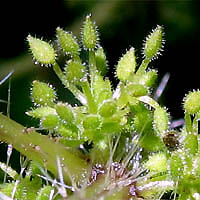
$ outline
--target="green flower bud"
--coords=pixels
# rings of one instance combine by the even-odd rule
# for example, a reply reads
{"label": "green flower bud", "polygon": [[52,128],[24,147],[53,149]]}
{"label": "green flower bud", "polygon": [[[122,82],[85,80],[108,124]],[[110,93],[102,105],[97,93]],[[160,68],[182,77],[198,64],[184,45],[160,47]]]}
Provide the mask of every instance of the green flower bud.
{"label": "green flower bud", "polygon": [[152,87],[155,83],[157,79],[158,75],[156,70],[152,70],[145,72],[142,76],[140,81],[144,83],[144,85],[148,87]]}
{"label": "green flower bud", "polygon": [[26,113],[26,114],[35,118],[39,118],[40,119],[47,116],[52,114],[56,115],[56,110],[48,106],[44,106],[46,107],[40,107],[27,112]]}
{"label": "green flower bud", "polygon": [[96,75],[93,83],[93,87],[94,95],[96,102],[98,102],[98,104],[102,103],[103,101],[111,98],[112,96],[111,84],[109,80],[110,79],[106,79],[104,80],[102,76],[98,75]]}
{"label": "green flower bud", "polygon": [[27,39],[29,43],[30,49],[32,53],[35,60],[40,63],[46,65],[51,64],[55,64],[56,54],[52,46],[48,43],[39,39],[33,37],[29,35],[27,38]]}
{"label": "green flower bud", "polygon": [[161,53],[164,41],[163,40],[163,30],[162,26],[159,26],[159,25],[152,31],[153,32],[149,34],[151,35],[148,35],[144,44],[144,47],[143,52],[145,56],[145,58],[149,59],[149,60],[159,57],[157,56],[161,54]]}
{"label": "green flower bud", "polygon": [[168,114],[166,110],[163,108],[159,107],[155,109],[154,114],[154,123],[155,129],[158,133],[159,131],[159,134],[163,135],[168,129],[168,122],[169,124],[168,118]]}
{"label": "green flower bud", "polygon": [[131,75],[135,72],[136,64],[135,52],[134,48],[130,48],[130,50],[125,53],[127,54],[123,55],[123,56],[119,61],[117,65],[117,69],[116,70],[117,76],[121,81],[125,81],[129,79]]}
{"label": "green flower bud", "polygon": [[193,154],[193,156],[196,152],[197,154],[198,148],[198,140],[197,135],[195,135],[192,133],[188,133],[184,139],[183,143],[185,151],[190,154]]}
{"label": "green flower bud", "polygon": [[57,37],[60,45],[64,52],[68,53],[66,54],[71,54],[72,56],[77,55],[79,55],[79,46],[74,36],[70,33],[66,32],[62,29],[58,27],[56,30],[57,34]]}
{"label": "green flower bud", "polygon": [[69,82],[73,82],[77,84],[79,84],[81,80],[84,77],[85,73],[85,68],[80,61],[75,61],[71,60],[67,62],[67,66],[65,68],[65,72],[66,78]]}
{"label": "green flower bud", "polygon": [[147,169],[148,169],[152,172],[156,172],[158,173],[167,171],[167,158],[165,154],[163,153],[158,153],[154,155],[149,157],[149,158],[145,165]]}
{"label": "green flower bud", "polygon": [[100,121],[98,117],[99,116],[93,115],[87,115],[83,121],[83,128],[86,129],[92,129],[96,130],[99,126],[100,125]]}
{"label": "green flower bud", "polygon": [[105,101],[100,105],[99,110],[99,114],[103,117],[110,117],[116,112],[117,108],[116,104],[115,102],[111,100],[106,100],[108,101]]}
{"label": "green flower bud", "polygon": [[73,108],[69,105],[61,103],[58,103],[55,107],[56,111],[61,119],[62,120],[66,121],[67,122],[71,122],[75,119],[74,118]]}
{"label": "green flower bud", "polygon": [[32,98],[34,102],[35,103],[39,105],[46,106],[53,106],[54,104],[54,102],[56,98],[56,94],[54,90],[51,85],[49,85],[45,83],[37,81],[33,81],[32,86],[32,94],[31,92]]}
{"label": "green flower bud", "polygon": [[172,153],[172,154],[169,161],[170,173],[173,178],[177,179],[182,175],[183,175],[184,168],[183,161],[180,154],[178,153],[180,152],[174,152],[176,153]]}
{"label": "green flower bud", "polygon": [[82,32],[82,42],[85,48],[90,50],[95,48],[97,45],[99,39],[98,36],[97,28],[95,24],[91,20],[91,15],[88,15],[85,20],[83,25]]}
{"label": "green flower bud", "polygon": [[129,81],[133,84],[138,84],[148,87],[152,87],[155,83],[157,79],[157,71],[155,70],[152,70],[145,72],[141,74],[134,74],[130,77]]}
{"label": "green flower bud", "polygon": [[192,170],[193,174],[194,174],[199,177],[200,177],[200,159],[198,155],[196,158],[195,156],[195,160],[194,158],[192,165]]}
{"label": "green flower bud", "polygon": [[200,109],[200,91],[193,91],[195,92],[191,92],[185,97],[184,102],[184,108],[186,112],[190,114],[194,114],[198,112]]}
{"label": "green flower bud", "polygon": [[118,117],[120,118],[114,117],[116,118],[111,117],[113,118],[104,118],[102,122],[101,129],[101,133],[106,134],[108,134],[119,133],[121,129],[120,121],[121,116]]}
{"label": "green flower bud", "polygon": [[58,126],[59,120],[59,119],[57,115],[51,114],[47,116],[43,118],[42,117],[41,123],[42,127],[48,129],[52,129],[56,128],[57,124]]}
{"label": "green flower bud", "polygon": [[107,65],[106,56],[102,47],[99,47],[95,53],[96,62],[96,66],[98,70],[101,74],[103,77],[107,72]]}
{"label": "green flower bud", "polygon": [[135,84],[128,84],[127,87],[127,91],[130,96],[138,97],[140,96],[144,96],[148,94],[148,89],[145,85]]}
{"label": "green flower bud", "polygon": [[65,138],[72,139],[76,138],[77,140],[77,132],[72,130],[71,128],[61,124],[62,125],[58,125],[57,129],[56,129],[58,133],[64,137]]}

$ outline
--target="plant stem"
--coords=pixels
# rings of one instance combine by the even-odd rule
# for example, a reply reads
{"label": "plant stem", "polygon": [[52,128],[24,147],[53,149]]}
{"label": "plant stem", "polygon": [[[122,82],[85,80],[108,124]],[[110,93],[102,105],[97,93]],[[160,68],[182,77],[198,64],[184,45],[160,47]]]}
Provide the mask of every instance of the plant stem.
{"label": "plant stem", "polygon": [[190,114],[186,113],[185,114],[185,123],[186,131],[189,133],[191,133],[193,128],[192,127],[192,122]]}
{"label": "plant stem", "polygon": [[89,68],[90,74],[91,84],[91,88],[93,88],[93,84],[95,77],[96,73],[97,75],[96,63],[95,54],[94,50],[90,50],[89,53]]}
{"label": "plant stem", "polygon": [[94,77],[96,73],[96,63],[95,54],[94,50],[90,50],[89,53],[89,68],[91,77]]}
{"label": "plant stem", "polygon": [[150,60],[146,58],[142,61],[142,62],[138,70],[137,70],[136,74],[139,75],[143,74],[148,66],[148,65],[150,62]]}
{"label": "plant stem", "polygon": [[61,81],[63,81],[64,77],[64,75],[61,69],[60,70],[60,66],[55,62],[53,65],[53,69],[56,74]]}
{"label": "plant stem", "polygon": [[83,178],[83,173],[86,177],[90,171],[89,164],[82,158],[80,158],[80,153],[76,150],[71,149],[64,146],[63,145],[52,140],[46,136],[38,134],[35,130],[28,132],[26,128],[5,116],[0,113],[0,140],[7,143],[12,144],[14,148],[30,159],[36,161],[57,176],[58,176],[58,168],[55,163],[58,156],[61,160],[61,164],[63,167],[63,173],[64,179],[66,183],[71,184],[72,178],[74,182],[81,182]]}
{"label": "plant stem", "polygon": [[87,104],[87,100],[86,99],[80,90],[74,85],[69,83],[65,78],[65,76],[60,68],[60,66],[56,63],[54,63],[53,68],[54,71],[65,87],[69,89],[73,94],[83,105]]}
{"label": "plant stem", "polygon": [[94,101],[94,99],[91,92],[91,89],[87,80],[83,82],[82,82],[81,86],[82,86],[83,91],[87,99],[88,106],[89,112],[95,114],[97,111],[96,105]]}

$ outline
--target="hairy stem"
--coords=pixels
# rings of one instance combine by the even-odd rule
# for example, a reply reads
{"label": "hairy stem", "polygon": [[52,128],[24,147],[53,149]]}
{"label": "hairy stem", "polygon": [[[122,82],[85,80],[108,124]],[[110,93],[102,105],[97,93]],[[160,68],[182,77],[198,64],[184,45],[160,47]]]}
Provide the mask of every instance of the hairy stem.
{"label": "hairy stem", "polygon": [[91,76],[94,77],[96,73],[96,65],[95,52],[92,50],[90,50],[89,53],[89,67]]}
{"label": "hairy stem", "polygon": [[89,68],[90,74],[91,84],[91,88],[93,88],[93,87],[95,76],[97,73],[96,63],[95,52],[92,50],[90,50],[89,53]]}
{"label": "hairy stem", "polygon": [[140,75],[144,73],[147,68],[149,63],[150,63],[150,60],[146,58],[142,61],[142,62],[138,70],[137,70],[136,74]]}
{"label": "hairy stem", "polygon": [[7,143],[12,144],[14,148],[30,159],[36,161],[44,167],[51,171],[54,175],[58,176],[58,166],[55,165],[57,156],[60,158],[63,171],[64,180],[70,184],[72,181],[80,183],[83,178],[83,174],[87,177],[90,170],[89,164],[82,158],[80,156],[79,152],[66,147],[50,139],[46,136],[41,135],[37,133],[37,132],[33,130],[29,131],[26,128],[5,116],[0,113],[0,140]]}
{"label": "hairy stem", "polygon": [[70,83],[66,80],[64,75],[61,69],[60,70],[60,66],[56,63],[54,63],[53,68],[54,71],[65,87],[69,89],[73,94],[83,105],[87,104],[87,102],[84,96],[80,90],[74,85]]}

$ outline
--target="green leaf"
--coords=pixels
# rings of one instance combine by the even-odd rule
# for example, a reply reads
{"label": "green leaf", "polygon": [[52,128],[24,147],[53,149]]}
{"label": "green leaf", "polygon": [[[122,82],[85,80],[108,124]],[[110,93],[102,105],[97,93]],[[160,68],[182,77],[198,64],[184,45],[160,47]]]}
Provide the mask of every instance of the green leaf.
{"label": "green leaf", "polygon": [[96,101],[99,104],[103,102],[105,100],[112,98],[112,94],[111,85],[110,81],[107,79],[103,80],[103,77],[100,75],[96,75],[94,79],[93,86],[92,90],[93,88],[94,97]]}

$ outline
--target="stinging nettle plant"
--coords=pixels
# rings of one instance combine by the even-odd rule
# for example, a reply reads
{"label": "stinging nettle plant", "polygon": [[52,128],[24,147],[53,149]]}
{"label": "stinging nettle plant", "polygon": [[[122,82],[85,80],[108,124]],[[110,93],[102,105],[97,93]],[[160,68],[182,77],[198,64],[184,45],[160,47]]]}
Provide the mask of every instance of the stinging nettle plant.
{"label": "stinging nettle plant", "polygon": [[[26,128],[0,113],[0,140],[8,144],[20,152],[21,171],[18,173],[6,164],[0,162],[0,168],[7,176],[0,186],[0,199],[7,200],[15,199],[24,200],[50,200],[57,199],[80,200],[119,200],[132,199],[136,200],[165,199],[194,200],[200,199],[200,162],[198,124],[200,116],[200,91],[190,92],[184,99],[183,106],[185,113],[185,123],[181,130],[170,129],[170,116],[166,109],[160,105],[153,97],[152,92],[158,75],[156,70],[148,68],[149,63],[160,55],[163,49],[164,42],[163,37],[163,26],[157,26],[146,38],[143,47],[143,61],[139,66],[136,61],[135,50],[132,46],[119,60],[116,65],[116,77],[120,80],[115,89],[106,75],[108,66],[104,50],[100,45],[97,27],[89,14],[85,19],[81,32],[81,46],[73,33],[64,31],[61,27],[56,29],[57,43],[53,45],[47,42],[29,35],[27,39],[34,61],[43,66],[47,66],[52,68],[64,86],[72,92],[75,98],[79,101],[79,105],[71,105],[66,102],[61,102],[57,96],[55,89],[51,84],[35,80],[32,84],[31,95],[34,105],[26,114],[39,120],[39,128]],[[65,54],[66,61],[64,66],[59,65],[58,56],[59,51]],[[81,59],[81,49],[88,53],[88,61]],[[36,132],[42,130],[44,134]]]}

